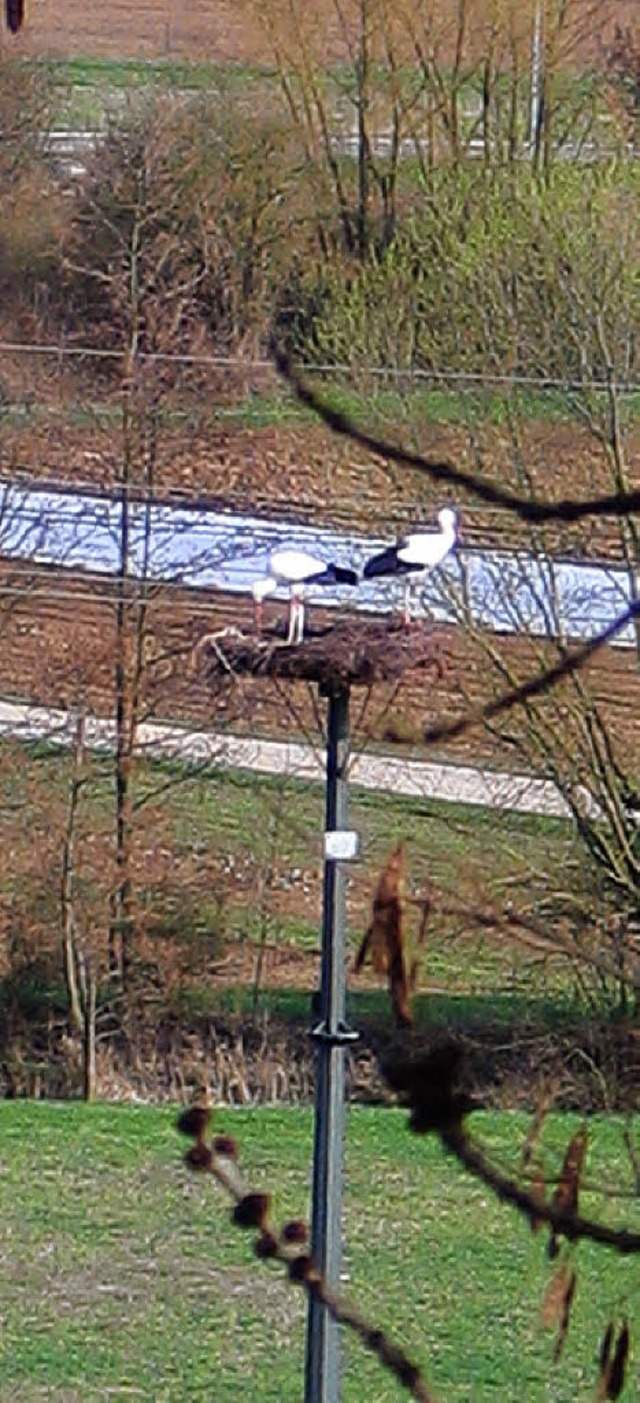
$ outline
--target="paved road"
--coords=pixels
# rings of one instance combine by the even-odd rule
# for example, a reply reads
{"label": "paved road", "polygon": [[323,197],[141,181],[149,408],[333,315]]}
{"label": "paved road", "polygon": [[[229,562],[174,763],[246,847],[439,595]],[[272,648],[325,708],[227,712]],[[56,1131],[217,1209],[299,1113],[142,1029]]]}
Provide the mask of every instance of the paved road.
{"label": "paved road", "polygon": [[[553,784],[530,776],[514,775],[463,765],[401,759],[369,753],[353,754],[349,776],[354,787],[518,812],[570,818],[569,810]],[[300,743],[236,737],[222,733],[187,729],[164,723],[144,723],[139,727],[138,750],[154,758],[182,759],[188,765],[214,764],[219,767],[317,780],[324,776],[324,750]],[[74,716],[64,710],[0,701],[0,735],[9,735],[26,741],[44,738],[59,745],[70,745],[75,729]],[[115,730],[113,719],[87,718],[86,745],[95,750],[113,750]]]}

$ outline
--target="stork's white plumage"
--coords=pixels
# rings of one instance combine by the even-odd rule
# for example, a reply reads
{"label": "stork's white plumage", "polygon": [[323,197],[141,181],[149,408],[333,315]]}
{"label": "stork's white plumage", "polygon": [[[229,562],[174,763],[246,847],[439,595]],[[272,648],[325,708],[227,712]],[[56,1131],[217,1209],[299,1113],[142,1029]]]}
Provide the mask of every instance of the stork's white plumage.
{"label": "stork's white plumage", "polygon": [[365,563],[363,575],[366,579],[389,576],[406,576],[404,616],[406,624],[410,622],[411,612],[411,589],[423,584],[426,576],[442,562],[454,547],[457,539],[457,514],[450,508],[442,508],[437,515],[440,531],[416,532],[405,536]]}
{"label": "stork's white plumage", "polygon": [[305,551],[289,548],[274,550],[269,557],[266,575],[253,583],[252,590],[255,605],[256,629],[259,633],[262,626],[262,601],[281,585],[289,586],[289,614],[287,643],[301,642],[304,634],[304,601],[306,586],[324,586],[345,584],[353,586],[358,583],[357,573],[352,569],[327,562]]}

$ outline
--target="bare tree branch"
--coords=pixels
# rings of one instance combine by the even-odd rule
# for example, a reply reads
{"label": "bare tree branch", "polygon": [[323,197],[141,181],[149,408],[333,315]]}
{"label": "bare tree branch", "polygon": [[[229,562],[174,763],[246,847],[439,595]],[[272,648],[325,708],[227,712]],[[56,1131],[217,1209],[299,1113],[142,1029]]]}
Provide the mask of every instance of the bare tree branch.
{"label": "bare tree branch", "polygon": [[526,1190],[499,1170],[489,1161],[481,1147],[473,1142],[465,1127],[466,1116],[474,1107],[474,1102],[465,1089],[462,1072],[463,1054],[460,1045],[448,1040],[424,1056],[410,1060],[389,1062],[382,1070],[388,1083],[410,1109],[410,1128],[417,1134],[435,1133],[443,1145],[469,1173],[478,1178],[503,1202],[510,1203],[533,1224],[547,1223],[556,1233],[561,1233],[570,1241],[587,1239],[623,1254],[640,1254],[640,1233],[623,1228],[613,1228],[598,1221],[586,1218],[559,1205],[554,1199],[546,1204],[539,1193]]}
{"label": "bare tree branch", "polygon": [[562,679],[576,673],[599,650],[613,640],[629,622],[640,616],[640,601],[636,601],[605,629],[579,648],[536,676],[526,680],[522,685],[505,692],[482,707],[473,708],[453,722],[444,722],[427,729],[423,735],[427,743],[456,738],[475,726],[492,719],[517,705],[548,692]]}
{"label": "bare tree branch", "polygon": [[462,1128],[442,1132],[442,1143],[468,1172],[481,1180],[503,1202],[510,1203],[531,1221],[545,1222],[572,1241],[586,1239],[611,1248],[622,1254],[640,1254],[640,1233],[630,1231],[624,1228],[616,1229],[596,1221],[540,1201],[539,1197],[522,1188],[514,1181],[505,1176],[490,1163],[480,1148],[472,1142]]}
{"label": "bare tree branch", "polygon": [[215,1136],[209,1145],[205,1136],[212,1112],[208,1106],[193,1105],[182,1113],[177,1123],[178,1130],[194,1139],[194,1145],[185,1156],[185,1162],[192,1170],[209,1173],[225,1188],[234,1201],[233,1220],[238,1226],[258,1231],[254,1247],[257,1258],[277,1260],[286,1265],[290,1281],[303,1287],[309,1297],[321,1302],[335,1321],[352,1329],[365,1345],[419,1403],[437,1403],[435,1396],[424,1380],[419,1369],[399,1346],[395,1345],[384,1332],[367,1321],[354,1306],[330,1289],[324,1276],[306,1249],[308,1230],[305,1223],[297,1221],[286,1224],[281,1233],[276,1232],[270,1222],[270,1198],[268,1194],[252,1192],[246,1183],[238,1162],[236,1141],[227,1136]]}
{"label": "bare tree branch", "polygon": [[562,498],[553,503],[541,502],[500,487],[484,476],[461,469],[450,463],[429,458],[389,443],[358,427],[348,415],[332,407],[308,385],[282,347],[272,343],[272,356],[277,369],[291,386],[300,402],[310,408],[334,431],[381,457],[424,473],[434,481],[453,487],[461,487],[485,502],[511,511],[523,521],[533,523],[552,521],[574,522],[592,516],[619,516],[640,510],[640,489],[612,493],[592,498]]}

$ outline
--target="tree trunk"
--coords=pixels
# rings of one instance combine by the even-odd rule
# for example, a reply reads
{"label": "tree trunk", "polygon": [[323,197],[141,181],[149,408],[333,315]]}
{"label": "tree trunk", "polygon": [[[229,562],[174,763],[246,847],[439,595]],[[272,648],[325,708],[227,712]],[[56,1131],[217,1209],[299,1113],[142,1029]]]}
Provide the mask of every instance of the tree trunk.
{"label": "tree trunk", "polygon": [[96,981],[90,959],[86,956],[83,961],[84,975],[83,981],[85,990],[84,1005],[83,1036],[83,1099],[88,1102],[95,1100],[96,1090]]}
{"label": "tree trunk", "polygon": [[77,721],[69,804],[63,849],[61,884],[61,912],[63,969],[69,1005],[69,1019],[72,1030],[79,1033],[83,1030],[83,1013],[77,975],[78,957],[73,901],[75,835],[77,812],[83,777],[85,718],[82,714]]}

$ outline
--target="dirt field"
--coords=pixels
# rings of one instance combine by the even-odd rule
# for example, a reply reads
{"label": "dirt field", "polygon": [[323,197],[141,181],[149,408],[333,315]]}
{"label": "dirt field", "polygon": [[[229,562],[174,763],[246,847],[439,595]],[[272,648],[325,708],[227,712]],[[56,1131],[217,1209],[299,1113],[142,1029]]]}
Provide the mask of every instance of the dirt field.
{"label": "dirt field", "polygon": [[[109,5],[89,5],[80,0],[27,0],[27,23],[19,40],[3,39],[15,50],[36,55],[59,56],[141,57],[151,59],[179,59],[259,65],[273,61],[259,16],[264,7],[258,0],[164,0],[112,0]],[[623,27],[633,23],[637,16],[636,0],[599,0],[595,3],[569,0],[563,43],[567,61],[579,66],[598,60],[616,22]],[[312,15],[317,51],[327,60],[343,58],[345,49],[337,12],[351,13],[349,4],[338,6],[334,0],[314,0]],[[452,48],[455,7],[444,0],[437,0],[428,7],[434,18],[435,32],[440,36],[443,55]],[[469,6],[468,30],[472,49],[474,34],[483,35],[488,11],[486,0],[477,0]],[[523,31],[523,50],[528,52],[530,23],[527,6],[522,6],[520,15]],[[277,0],[269,0],[268,9],[272,16],[278,9]],[[351,6],[354,26],[358,7]]]}
{"label": "dirt field", "polygon": [[[529,541],[529,531],[503,512],[483,505],[457,488],[450,492],[419,472],[390,464],[314,422],[296,426],[283,422],[256,428],[233,422],[232,413],[250,412],[252,390],[275,392],[278,386],[274,375],[261,376],[254,388],[249,367],[240,372],[241,384],[221,384],[210,373],[178,403],[184,419],[180,426],[163,426],[154,448],[154,489],[157,495],[185,503],[332,526],[342,532],[357,530],[383,536],[429,519],[450,495],[460,515],[461,540],[468,546],[512,546]],[[0,441],[0,474],[74,485],[75,490],[107,489],[117,483],[123,455],[117,424],[118,404],[105,397],[91,418],[96,390],[70,362],[61,377],[52,358],[17,357],[0,352],[0,388],[5,400],[37,404],[37,415],[5,420]],[[611,491],[614,483],[605,450],[575,419],[524,420],[520,428],[520,448],[536,491],[546,499]],[[471,435],[463,424],[409,423],[406,430],[385,424],[377,431],[440,462],[449,462],[469,472],[480,470],[498,482],[513,481],[513,444],[506,428],[474,425]],[[558,554],[614,558],[619,552],[616,529],[606,520],[593,520],[547,534],[549,544]],[[634,485],[640,485],[640,428],[631,426],[624,443]],[[112,418],[100,414],[111,406]]]}
{"label": "dirt field", "polygon": [[[103,582],[45,570],[33,577],[34,590],[27,571],[4,569],[2,585],[5,600],[24,590],[24,597],[15,601],[3,620],[0,656],[0,695],[18,697],[65,708],[82,702],[98,714],[110,714],[113,707],[114,602],[112,590]],[[229,729],[235,733],[272,735],[297,734],[317,741],[318,721],[316,689],[304,683],[287,684],[245,679],[227,687],[213,689],[194,662],[193,647],[204,634],[230,627],[253,628],[250,601],[222,593],[185,591],[179,595],[157,592],[150,609],[151,637],[147,706],[150,715],[184,724]],[[481,659],[472,654],[463,636],[457,630],[434,627],[434,669],[409,674],[399,687],[389,684],[355,690],[353,708],[356,744],[376,742],[400,754],[426,754],[422,739],[426,728],[463,711],[468,704],[485,702],[490,694]],[[639,755],[640,675],[633,651],[611,648],[596,657],[586,673],[590,687],[625,755]],[[490,763],[509,769],[514,765],[513,749],[477,729],[458,740],[429,749],[429,756]],[[505,657],[521,677],[540,667],[539,649],[525,640],[511,639],[505,643]],[[282,616],[282,605],[267,606],[267,624]],[[329,616],[314,608],[313,619],[319,623]]]}

